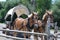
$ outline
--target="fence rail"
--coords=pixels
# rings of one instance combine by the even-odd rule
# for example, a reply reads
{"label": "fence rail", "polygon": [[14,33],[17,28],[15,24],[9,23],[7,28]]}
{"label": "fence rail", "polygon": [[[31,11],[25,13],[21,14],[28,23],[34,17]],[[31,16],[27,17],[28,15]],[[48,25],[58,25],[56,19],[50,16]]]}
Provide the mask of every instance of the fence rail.
{"label": "fence rail", "polygon": [[[0,31],[7,31],[12,32],[16,32],[21,33],[19,32],[24,33],[26,33],[34,35],[35,34],[44,36],[48,36],[48,34],[44,33],[43,33],[31,32],[24,31],[12,30],[4,29],[0,29]],[[15,39],[19,39],[26,40],[24,39],[29,40],[31,39],[23,38],[16,37],[5,35],[1,35],[0,33],[0,36],[10,38]],[[52,36],[56,37],[54,38],[59,38],[60,40],[60,37],[56,36],[59,35],[60,35],[60,32],[53,34]]]}
{"label": "fence rail", "polygon": [[59,37],[58,36],[60,33],[60,32],[58,32],[54,34],[55,38],[58,38],[59,38],[60,40],[60,36]]}
{"label": "fence rail", "polygon": [[[0,31],[7,31],[12,32],[23,33],[27,33],[33,35],[38,34],[36,35],[48,36],[46,33],[42,33],[32,32],[25,31],[13,30],[4,29],[0,29]],[[25,40],[31,40],[31,37],[30,39],[24,38],[15,37],[6,35],[0,35],[0,36],[10,38],[14,39],[18,39],[22,40],[20,39]],[[32,40],[33,40],[33,39],[32,38]]]}
{"label": "fence rail", "polygon": [[6,35],[0,34],[1,37],[4,37],[14,39],[25,40],[25,39],[28,40],[30,40],[26,38],[22,38],[10,36]]}
{"label": "fence rail", "polygon": [[56,33],[54,34],[56,35],[60,35],[60,32]]}
{"label": "fence rail", "polygon": [[49,36],[45,33],[39,33],[35,32],[23,31],[13,30],[1,29],[0,30],[1,31],[5,31],[16,32],[26,33],[31,34],[43,35],[44,37],[44,35]]}

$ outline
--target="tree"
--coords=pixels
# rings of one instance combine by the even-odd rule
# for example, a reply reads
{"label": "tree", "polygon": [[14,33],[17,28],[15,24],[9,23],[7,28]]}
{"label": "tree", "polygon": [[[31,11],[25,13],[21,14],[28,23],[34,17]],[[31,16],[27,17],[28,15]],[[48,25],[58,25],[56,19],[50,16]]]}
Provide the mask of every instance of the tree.
{"label": "tree", "polygon": [[58,26],[60,26],[60,0],[56,0],[54,4],[52,5],[51,10],[53,10],[54,19],[55,23],[57,21],[58,22]]}
{"label": "tree", "polygon": [[[6,0],[6,2],[1,2],[0,5],[0,10],[1,8],[0,13],[0,17],[4,18],[3,17],[5,16],[9,9],[14,8],[12,7],[16,6],[20,4],[24,4],[27,8],[28,7],[29,10],[32,11],[36,11],[37,12],[38,10],[39,14],[38,12],[39,16],[39,19],[41,19],[43,15],[44,14],[46,9],[49,9],[51,4],[51,0],[31,0],[33,1],[29,0]],[[33,4],[33,5],[32,6],[32,4]]]}
{"label": "tree", "polygon": [[43,14],[44,14],[46,9],[49,10],[51,6],[51,1],[53,0],[36,0],[36,11],[40,12],[39,13],[40,20],[42,18]]}
{"label": "tree", "polygon": [[2,9],[2,4],[0,2],[0,9]]}

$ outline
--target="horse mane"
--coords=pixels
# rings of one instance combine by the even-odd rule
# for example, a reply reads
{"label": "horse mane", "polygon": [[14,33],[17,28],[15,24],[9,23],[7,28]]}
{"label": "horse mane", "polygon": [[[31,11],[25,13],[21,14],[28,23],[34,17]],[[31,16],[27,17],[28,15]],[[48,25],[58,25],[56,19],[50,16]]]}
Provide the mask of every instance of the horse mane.
{"label": "horse mane", "polygon": [[48,20],[46,18],[48,15],[53,16],[52,13],[52,11],[46,10],[45,14],[43,16],[42,20]]}
{"label": "horse mane", "polygon": [[43,16],[42,20],[46,20],[45,19],[47,15],[47,14],[46,12]]}

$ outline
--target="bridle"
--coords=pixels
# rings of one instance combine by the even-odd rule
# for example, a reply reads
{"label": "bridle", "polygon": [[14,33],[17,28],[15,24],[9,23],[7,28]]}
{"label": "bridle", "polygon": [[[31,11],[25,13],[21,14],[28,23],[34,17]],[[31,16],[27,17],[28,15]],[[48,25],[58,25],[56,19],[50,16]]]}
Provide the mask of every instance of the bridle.
{"label": "bridle", "polygon": [[34,24],[30,27],[29,19],[30,20],[28,17],[28,22],[26,26],[27,26],[28,30],[30,31],[34,28]]}
{"label": "bridle", "polygon": [[[38,24],[38,20],[37,19],[37,23],[33,23],[31,27],[30,25],[30,21],[29,23],[30,19],[28,17],[28,22],[26,26],[27,26],[28,30],[30,31],[34,28],[34,24]],[[36,20],[37,18],[32,17],[32,21]]]}

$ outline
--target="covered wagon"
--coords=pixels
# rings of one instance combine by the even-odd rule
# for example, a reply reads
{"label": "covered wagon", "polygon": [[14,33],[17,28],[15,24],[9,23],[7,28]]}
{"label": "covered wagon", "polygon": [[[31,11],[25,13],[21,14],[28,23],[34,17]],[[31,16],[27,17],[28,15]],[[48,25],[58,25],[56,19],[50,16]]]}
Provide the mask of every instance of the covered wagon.
{"label": "covered wagon", "polygon": [[6,14],[5,18],[3,19],[5,19],[5,23],[8,25],[10,25],[15,19],[23,14],[28,15],[30,14],[30,10],[24,5],[20,4],[20,5],[14,7],[9,10]]}

